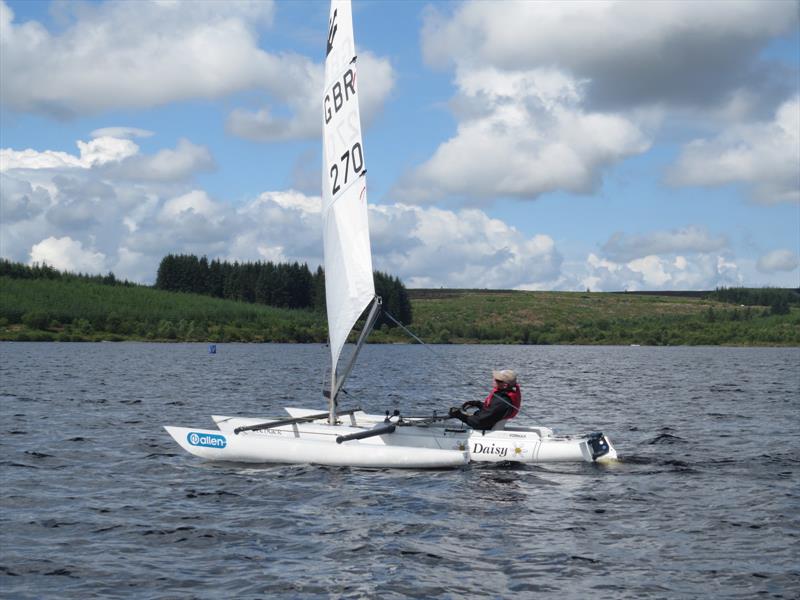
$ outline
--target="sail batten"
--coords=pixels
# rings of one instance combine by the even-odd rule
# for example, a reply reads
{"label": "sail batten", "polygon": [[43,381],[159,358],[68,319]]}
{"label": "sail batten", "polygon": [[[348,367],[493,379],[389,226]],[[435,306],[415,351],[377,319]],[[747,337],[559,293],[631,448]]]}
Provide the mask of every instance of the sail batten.
{"label": "sail batten", "polygon": [[367,212],[366,169],[361,132],[356,70],[356,59],[350,0],[335,0],[331,3],[323,95],[322,207],[326,300],[331,357],[331,419],[335,410],[336,368],[343,347],[351,330],[360,316],[375,296]]}

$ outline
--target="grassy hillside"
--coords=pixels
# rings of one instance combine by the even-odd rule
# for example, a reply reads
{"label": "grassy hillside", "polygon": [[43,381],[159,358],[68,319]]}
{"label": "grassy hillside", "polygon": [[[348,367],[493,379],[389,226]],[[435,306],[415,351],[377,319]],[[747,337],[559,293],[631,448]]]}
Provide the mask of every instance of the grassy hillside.
{"label": "grassy hillside", "polygon": [[792,306],[787,314],[773,314],[769,307],[745,306],[719,302],[698,297],[602,293],[488,291],[469,290],[411,290],[415,332],[424,339],[446,343],[469,342],[551,344],[735,345],[800,345],[800,307]]}
{"label": "grassy hillside", "polygon": [[[600,344],[685,345],[800,345],[800,306],[792,304],[783,315],[766,306],[746,306],[720,302],[693,295],[689,297],[606,293],[526,292],[466,290],[409,290],[414,316],[412,330],[425,341],[435,343]],[[0,277],[0,340],[82,341],[87,340],[235,341],[325,342],[327,332],[324,314],[308,310],[288,310],[181,293],[167,292],[140,286],[114,286],[82,281],[25,280]],[[370,336],[372,342],[402,342],[411,341],[401,330],[383,328]]]}
{"label": "grassy hillside", "polygon": [[292,310],[218,299],[198,295],[163,291],[141,286],[113,286],[76,280],[66,281],[42,279],[29,280],[0,277],[0,340],[48,340],[69,341],[138,339],[143,340],[224,341],[325,341],[327,333],[323,315],[307,310]]}

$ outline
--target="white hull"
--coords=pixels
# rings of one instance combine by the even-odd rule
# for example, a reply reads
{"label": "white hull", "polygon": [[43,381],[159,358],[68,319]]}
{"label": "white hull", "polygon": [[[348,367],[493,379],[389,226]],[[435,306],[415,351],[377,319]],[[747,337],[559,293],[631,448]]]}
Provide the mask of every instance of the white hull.
{"label": "white hull", "polygon": [[[382,448],[412,453],[418,450],[465,453],[470,462],[497,462],[510,461],[528,463],[569,462],[600,462],[616,460],[618,454],[609,441],[599,434],[580,437],[554,435],[552,430],[542,427],[517,427],[509,426],[499,430],[484,432],[467,429],[451,420],[433,425],[413,426],[397,426],[394,433],[334,445],[340,448],[360,444],[357,448],[367,447],[372,451]],[[264,440],[280,440],[286,443],[317,443],[326,439],[328,444],[337,436],[370,429],[383,424],[386,417],[359,412],[343,417],[343,425],[331,426],[321,420],[235,434],[234,429],[265,423],[270,419],[213,416],[219,430],[229,437],[252,437]],[[302,417],[315,414],[313,410],[286,408],[292,417]],[[284,462],[311,462],[307,461],[279,461]]]}
{"label": "white hull", "polygon": [[364,431],[369,428],[336,427],[320,432],[305,432],[295,436],[291,427],[260,431],[233,433],[233,427],[216,430],[166,426],[165,428],[180,446],[193,455],[209,460],[254,463],[312,464],[320,465],[383,468],[447,468],[465,465],[468,461],[467,452],[424,447],[405,447],[385,444],[377,437],[337,444],[335,440],[336,436]]}

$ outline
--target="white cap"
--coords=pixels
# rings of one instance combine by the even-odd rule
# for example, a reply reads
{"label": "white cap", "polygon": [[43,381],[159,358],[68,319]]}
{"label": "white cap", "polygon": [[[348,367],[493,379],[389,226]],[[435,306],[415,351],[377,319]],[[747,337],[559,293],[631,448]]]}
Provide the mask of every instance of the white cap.
{"label": "white cap", "polygon": [[503,370],[493,370],[493,379],[504,382],[512,385],[516,383],[517,379],[517,375],[514,371],[509,369]]}

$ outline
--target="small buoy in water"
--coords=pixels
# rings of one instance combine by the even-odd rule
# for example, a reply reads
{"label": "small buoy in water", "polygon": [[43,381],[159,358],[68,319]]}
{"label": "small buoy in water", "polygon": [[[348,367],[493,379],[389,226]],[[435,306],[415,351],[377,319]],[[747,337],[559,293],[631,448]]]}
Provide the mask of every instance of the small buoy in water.
{"label": "small buoy in water", "polygon": [[210,344],[208,348],[209,355],[210,354],[216,354],[216,344]]}

